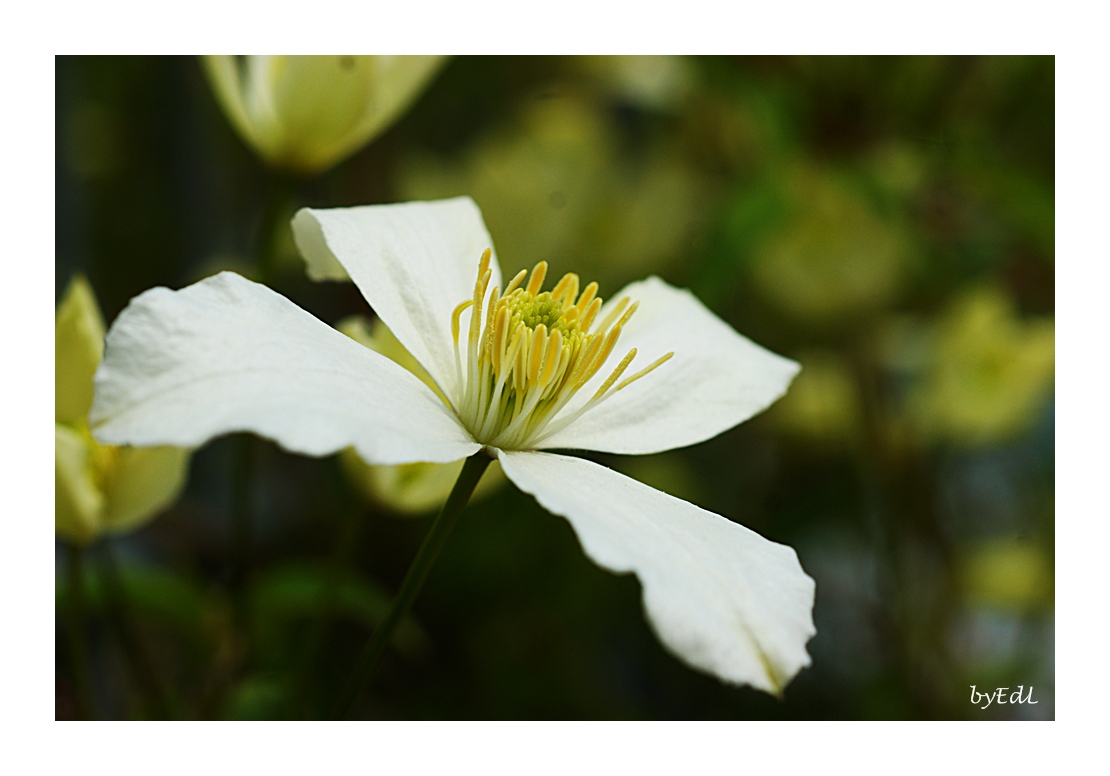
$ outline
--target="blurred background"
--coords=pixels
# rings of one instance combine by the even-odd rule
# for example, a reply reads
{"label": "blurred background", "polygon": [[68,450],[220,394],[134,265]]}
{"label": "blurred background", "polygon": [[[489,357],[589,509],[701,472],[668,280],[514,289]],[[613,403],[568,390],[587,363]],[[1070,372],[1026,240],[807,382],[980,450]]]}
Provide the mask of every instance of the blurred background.
{"label": "blurred background", "polygon": [[[777,699],[694,672],[663,650],[643,616],[637,580],[604,572],[586,560],[568,524],[492,474],[457,526],[359,710],[368,719],[977,719],[1054,718],[1054,62],[1052,58],[832,58],[526,57],[457,58],[429,64],[369,139],[308,170],[277,160],[229,120],[214,71],[192,58],[60,58],[56,60],[56,294],[60,302],[75,275],[86,277],[108,325],[131,297],[155,285],[181,287],[226,268],[263,281],[322,319],[382,350],[385,337],[353,284],[309,282],[286,227],[294,210],[471,195],[481,208],[507,275],[546,259],[554,277],[573,270],[610,297],[626,283],[653,273],[694,293],[742,334],[804,366],[787,395],[764,414],[702,445],[646,457],[591,456],[606,465],[792,546],[817,584],[812,662]],[[300,719],[327,715],[410,563],[452,476],[428,466],[369,468],[350,453],[319,460],[294,456],[259,438],[234,434],[193,452],[179,498],[143,521],[57,542],[56,716]],[[972,687],[1025,687],[1037,703],[979,708],[968,702]]]}

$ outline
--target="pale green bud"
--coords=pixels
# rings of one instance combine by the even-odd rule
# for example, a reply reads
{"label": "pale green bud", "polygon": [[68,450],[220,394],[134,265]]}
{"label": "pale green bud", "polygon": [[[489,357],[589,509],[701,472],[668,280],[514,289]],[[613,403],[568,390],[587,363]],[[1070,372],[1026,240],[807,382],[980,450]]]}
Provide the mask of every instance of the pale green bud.
{"label": "pale green bud", "polygon": [[203,60],[204,69],[221,107],[241,137],[273,168],[306,176],[324,171],[362,147],[396,120],[430,81],[442,63],[443,56],[205,56]]}

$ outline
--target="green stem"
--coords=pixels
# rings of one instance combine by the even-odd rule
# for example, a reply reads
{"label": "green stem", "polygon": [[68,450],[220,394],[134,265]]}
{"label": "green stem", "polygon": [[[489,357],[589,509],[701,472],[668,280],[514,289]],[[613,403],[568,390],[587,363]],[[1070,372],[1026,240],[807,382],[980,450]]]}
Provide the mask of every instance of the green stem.
{"label": "green stem", "polygon": [[314,669],[329,633],[331,624],[337,613],[339,588],[344,575],[348,570],[360,530],[365,521],[361,510],[356,508],[351,510],[339,532],[330,565],[326,576],[319,609],[308,638],[307,646],[296,683],[297,690],[296,705],[309,713],[316,687]]}
{"label": "green stem", "polygon": [[232,563],[231,586],[237,607],[236,616],[242,615],[239,606],[247,582],[251,574],[252,562],[251,552],[252,538],[251,501],[250,495],[254,460],[254,439],[246,434],[241,434],[234,440],[232,497],[231,514],[232,524],[231,529]]}
{"label": "green stem", "polygon": [[283,176],[276,176],[272,179],[266,204],[263,211],[256,242],[256,255],[258,278],[260,282],[267,284],[272,283],[277,271],[278,249],[282,239],[289,228],[289,224],[282,221],[287,215],[296,190],[296,180]]}
{"label": "green stem", "polygon": [[[250,487],[253,476],[255,449],[253,441],[249,436],[243,435],[236,440],[233,456],[233,471],[231,517],[231,540],[232,550],[231,579],[237,623],[245,633],[246,620],[245,603],[246,587],[251,575],[252,565],[252,512],[250,500]],[[256,272],[260,283],[271,283],[276,273],[278,250],[283,234],[282,227],[289,229],[282,221],[295,194],[296,184],[292,178],[277,175],[271,178],[268,195],[255,239]]]}
{"label": "green stem", "polygon": [[85,637],[84,585],[83,575],[84,549],[79,544],[71,543],[67,545],[68,598],[67,609],[71,668],[78,718],[87,720],[95,718],[95,714],[88,668]]}
{"label": "green stem", "polygon": [[154,718],[174,718],[174,704],[158,677],[153,662],[137,629],[128,602],[117,560],[109,543],[103,543],[101,558],[101,570],[109,618],[116,630],[127,662],[139,688],[147,714]]}
{"label": "green stem", "polygon": [[446,540],[491,460],[483,450],[467,459],[450,495],[433,523],[408,571],[385,619],[375,630],[357,665],[352,678],[337,709],[337,717],[343,719],[351,715],[380,662],[393,631],[409,610]]}

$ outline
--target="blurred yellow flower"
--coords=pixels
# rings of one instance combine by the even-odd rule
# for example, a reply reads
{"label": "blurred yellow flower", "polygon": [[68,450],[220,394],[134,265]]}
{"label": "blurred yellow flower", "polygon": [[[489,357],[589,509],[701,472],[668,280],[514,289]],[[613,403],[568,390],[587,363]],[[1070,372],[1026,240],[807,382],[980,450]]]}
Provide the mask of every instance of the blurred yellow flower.
{"label": "blurred yellow flower", "polygon": [[55,386],[56,452],[56,534],[72,542],[89,543],[104,533],[131,530],[175,501],[185,481],[189,450],[172,447],[133,448],[103,445],[92,439],[86,418],[93,399],[93,377],[103,354],[105,326],[92,289],[83,277],[78,276],[70,283],[56,312]]}
{"label": "blurred yellow flower", "polygon": [[690,93],[694,76],[691,65],[685,57],[670,55],[607,55],[603,56],[588,56],[572,59],[570,65],[580,67],[585,73],[594,77],[602,88],[622,101],[645,109],[665,111],[676,109]]}
{"label": "blurred yellow flower", "polygon": [[803,367],[786,396],[768,412],[768,417],[786,432],[816,442],[848,442],[857,438],[862,428],[861,400],[856,380],[848,363],[834,351],[812,350],[794,356]]}
{"label": "blurred yellow flower", "polygon": [[934,325],[928,338],[925,373],[912,389],[909,399],[911,415],[925,438],[975,445],[1005,441],[1026,430],[1054,389],[1054,319],[1045,317],[1024,321],[1019,318],[1008,295],[996,287],[976,288],[957,299]]}
{"label": "blurred yellow flower", "polygon": [[883,219],[850,182],[832,172],[815,167],[801,166],[787,174],[783,196],[786,206],[785,218],[775,232],[752,256],[753,279],[763,292],[789,314],[821,323],[884,306],[893,300],[902,287],[908,265],[908,243],[896,226]]}
{"label": "blurred yellow flower", "polygon": [[526,106],[511,126],[480,138],[455,159],[423,154],[400,160],[396,184],[404,199],[420,200],[469,195],[479,203],[492,231],[498,235],[499,255],[507,272],[531,267],[536,261],[546,261],[553,276],[585,270],[602,285],[621,283],[649,272],[663,272],[687,252],[691,239],[705,226],[710,192],[706,181],[680,159],[672,148],[653,147],[636,159],[621,153],[618,132],[598,103],[557,85]]}
{"label": "blurred yellow flower", "polygon": [[974,603],[991,605],[1002,609],[1023,610],[1053,603],[1054,575],[1049,554],[1039,544],[1007,538],[998,538],[977,545],[965,552],[958,562],[959,581],[965,596]]}
{"label": "blurred yellow flower", "polygon": [[305,175],[318,173],[341,161],[386,129],[405,110],[436,73],[444,58],[436,56],[204,56],[204,70],[222,108],[241,137],[269,164],[278,169]]}
{"label": "blurred yellow flower", "polygon": [[[402,514],[420,515],[439,508],[447,498],[457,480],[465,459],[450,463],[414,463],[394,465],[376,465],[365,462],[354,449],[349,448],[340,453],[340,461],[345,474],[364,496]],[[446,402],[439,388],[427,372],[380,319],[370,322],[365,316],[357,315],[343,319],[335,327],[356,341],[393,361],[413,373]],[[496,491],[505,481],[499,461],[492,461],[476,488],[471,500],[478,500]]]}

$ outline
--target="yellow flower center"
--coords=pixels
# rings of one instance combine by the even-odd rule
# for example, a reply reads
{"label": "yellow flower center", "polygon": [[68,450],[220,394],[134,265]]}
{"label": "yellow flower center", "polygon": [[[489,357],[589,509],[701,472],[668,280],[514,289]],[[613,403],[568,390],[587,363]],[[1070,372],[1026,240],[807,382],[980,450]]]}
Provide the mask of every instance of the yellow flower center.
{"label": "yellow flower center", "polygon": [[[639,305],[623,297],[596,327],[592,326],[602,306],[597,283],[589,283],[579,296],[579,277],[570,272],[549,292],[540,292],[547,270],[546,262],[537,263],[525,288],[520,287],[529,273],[523,270],[514,277],[503,293],[495,286],[487,299],[486,292],[491,277],[489,249],[481,257],[473,299],[460,303],[452,314],[452,332],[455,344],[457,380],[462,389],[456,412],[478,442],[503,449],[524,449],[550,436],[602,401],[664,363],[674,354],[669,352],[644,369],[616,384],[637,354],[632,348],[588,401],[568,416],[554,419],[570,400],[605,364],[625,326]],[[460,317],[471,307],[465,374],[460,349]]]}

